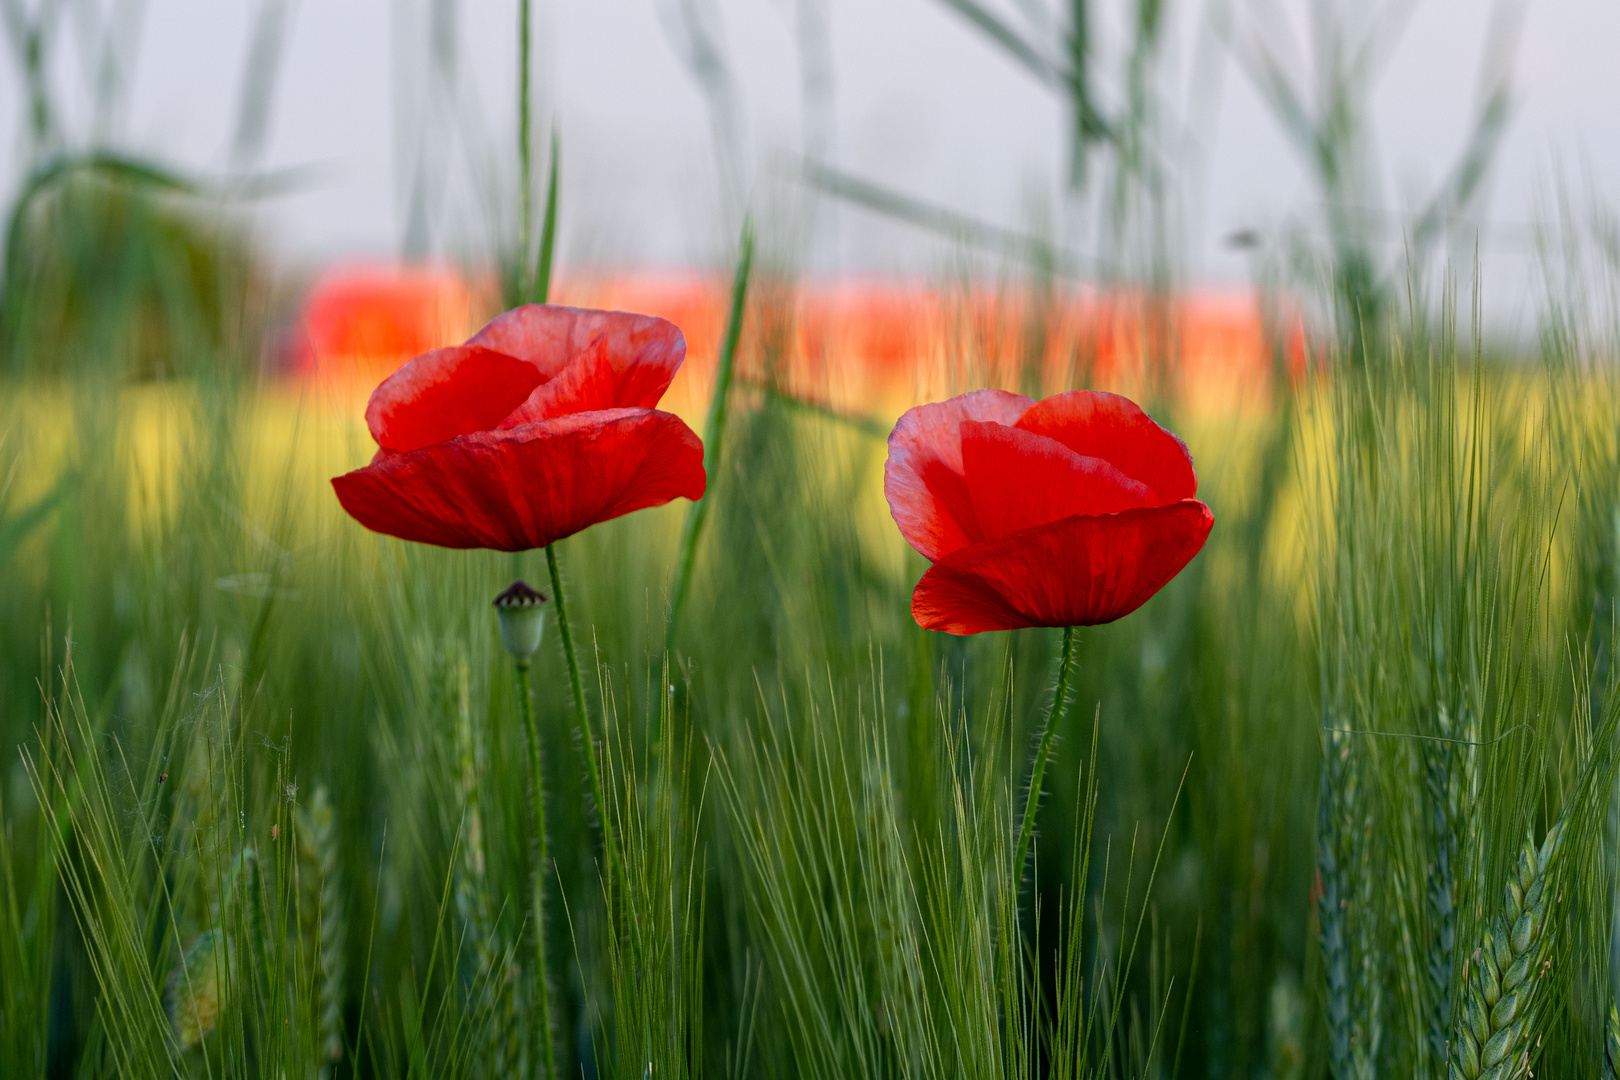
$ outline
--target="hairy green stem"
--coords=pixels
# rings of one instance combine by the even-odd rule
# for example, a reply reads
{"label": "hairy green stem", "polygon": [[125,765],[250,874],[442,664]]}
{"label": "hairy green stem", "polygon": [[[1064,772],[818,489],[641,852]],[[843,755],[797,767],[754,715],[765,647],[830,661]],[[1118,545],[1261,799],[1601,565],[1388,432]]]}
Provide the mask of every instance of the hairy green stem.
{"label": "hairy green stem", "polygon": [[1065,628],[1058,676],[1053,700],[1034,760],[1022,823],[1015,851],[1013,866],[1015,892],[1022,879],[1024,866],[1032,840],[1035,817],[1039,802],[1044,771],[1050,756],[1054,735],[1059,726],[1067,700],[1072,671],[1077,636],[1073,626]]}
{"label": "hairy green stem", "polygon": [[[719,358],[715,384],[703,434],[706,483],[712,485],[719,464],[730,388],[733,381],[735,355],[739,343],[754,252],[754,237],[751,221],[745,220],[741,238],[739,257],[735,272],[726,333]],[[710,502],[707,493],[689,506],[684,524],[666,634],[666,652],[671,649],[693,571],[697,546]]]}
{"label": "hairy green stem", "polygon": [[578,728],[593,798],[602,830],[606,863],[606,887],[609,893],[619,884],[617,851],[592,733],[574,642],[568,617],[558,562],[553,544],[545,548],[560,632],[571,681]]}
{"label": "hairy green stem", "polygon": [[536,850],[536,865],[533,883],[534,933],[537,970],[537,1004],[545,1080],[552,1080],[557,1074],[556,1069],[549,997],[549,969],[544,918],[544,888],[548,850],[541,752],[533,702],[528,660],[517,660],[516,665],[516,682],[529,753]]}

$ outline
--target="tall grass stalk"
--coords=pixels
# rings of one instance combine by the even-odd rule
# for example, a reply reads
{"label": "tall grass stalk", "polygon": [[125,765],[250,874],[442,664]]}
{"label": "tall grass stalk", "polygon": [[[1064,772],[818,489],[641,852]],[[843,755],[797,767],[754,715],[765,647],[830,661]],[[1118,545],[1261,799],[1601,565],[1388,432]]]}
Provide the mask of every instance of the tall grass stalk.
{"label": "tall grass stalk", "polygon": [[538,258],[529,293],[529,302],[543,304],[549,302],[556,240],[560,168],[560,134],[554,124],[550,135],[547,185]]}
{"label": "tall grass stalk", "polygon": [[[725,333],[718,359],[714,386],[704,428],[704,467],[708,485],[714,486],[717,482],[737,351],[740,342],[754,255],[754,232],[751,220],[745,219],[740,240],[738,258],[734,274]],[[666,651],[671,651],[691,581],[698,546],[711,501],[707,492],[688,508],[682,531],[666,636]]]}
{"label": "tall grass stalk", "polygon": [[299,806],[296,818],[300,874],[308,874],[300,900],[302,919],[300,945],[313,941],[312,955],[303,962],[311,965],[316,986],[313,996],[317,1004],[316,1039],[321,1063],[319,1076],[326,1080],[345,1055],[345,1033],[342,1014],[346,984],[347,924],[344,909],[345,899],[333,811],[327,787],[317,786],[308,807]]}
{"label": "tall grass stalk", "polygon": [[1469,723],[1454,724],[1449,714],[1442,710],[1436,718],[1441,741],[1430,742],[1423,755],[1426,793],[1430,807],[1433,856],[1426,895],[1430,934],[1424,971],[1428,982],[1429,1006],[1428,1042],[1431,1062],[1445,1061],[1450,1043],[1456,938],[1457,877],[1464,839],[1463,797],[1465,785],[1461,748],[1471,732]]}
{"label": "tall grass stalk", "polygon": [[[705,855],[698,841],[708,771],[694,752],[690,728],[677,722],[666,660],[644,726],[619,721],[603,750],[624,858],[624,886],[617,915],[605,929],[606,1000],[611,1002],[613,1022],[609,1037],[598,1042],[603,1075],[699,1078],[710,1074],[704,1054],[706,879]],[[615,696],[604,681],[605,715],[615,715]]]}
{"label": "tall grass stalk", "polygon": [[533,205],[532,94],[531,88],[532,44],[532,0],[518,0],[519,8],[518,31],[518,77],[517,140],[519,163],[519,206],[517,275],[516,290],[520,298],[536,295],[539,283],[531,260]]}

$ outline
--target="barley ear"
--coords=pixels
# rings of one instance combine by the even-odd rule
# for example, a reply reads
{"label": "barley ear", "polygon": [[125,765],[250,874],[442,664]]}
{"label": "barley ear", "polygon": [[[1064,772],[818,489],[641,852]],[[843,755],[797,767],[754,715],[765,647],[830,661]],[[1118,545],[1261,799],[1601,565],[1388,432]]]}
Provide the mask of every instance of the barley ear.
{"label": "barley ear", "polygon": [[233,959],[229,941],[219,929],[209,929],[202,932],[183,955],[168,979],[166,996],[170,1020],[180,1049],[183,1053],[196,1046],[216,1029],[222,1010]]}
{"label": "barley ear", "polygon": [[1325,977],[1330,1076],[1350,1077],[1352,1068],[1352,1033],[1349,940],[1347,928],[1348,873],[1342,861],[1338,809],[1345,787],[1345,758],[1341,755],[1343,736],[1335,732],[1325,732],[1319,798],[1318,834],[1317,839],[1319,886],[1318,904],[1319,944]]}
{"label": "barley ear", "polygon": [[1381,1042],[1382,969],[1377,940],[1377,916],[1372,889],[1373,820],[1371,806],[1361,789],[1359,766],[1349,734],[1330,722],[1324,724],[1317,846],[1320,893],[1318,900],[1319,938],[1326,981],[1329,1036],[1329,1074],[1339,1080],[1370,1080],[1376,1074]]}
{"label": "barley ear", "polygon": [[1539,850],[1528,836],[1505,887],[1503,904],[1492,929],[1486,931],[1468,966],[1463,1010],[1454,1025],[1448,1073],[1451,1080],[1506,1080],[1521,1068],[1534,1041],[1533,1025],[1543,966],[1551,945],[1546,916],[1548,885],[1551,871],[1561,849],[1564,827],[1562,820],[1550,829]]}
{"label": "barley ear", "polygon": [[480,1041],[481,1068],[490,1075],[504,1076],[523,1071],[521,1048],[524,1042],[515,998],[520,973],[509,952],[504,950],[501,929],[491,911],[480,779],[486,760],[484,738],[472,706],[470,666],[465,655],[457,655],[451,671],[457,755],[456,786],[463,813],[461,859],[453,874],[456,909],[474,949],[476,973],[473,977],[473,1010],[491,1025]]}
{"label": "barley ear", "polygon": [[[1461,761],[1453,743],[1436,743],[1425,752],[1425,786],[1429,803],[1434,859],[1430,869],[1426,899],[1430,921],[1430,937],[1425,970],[1429,1000],[1429,1021],[1428,1038],[1432,1062],[1445,1062],[1452,1024],[1452,995],[1456,922],[1456,869],[1462,837],[1461,788]],[[1453,725],[1442,708],[1437,725],[1444,736],[1449,734]]]}

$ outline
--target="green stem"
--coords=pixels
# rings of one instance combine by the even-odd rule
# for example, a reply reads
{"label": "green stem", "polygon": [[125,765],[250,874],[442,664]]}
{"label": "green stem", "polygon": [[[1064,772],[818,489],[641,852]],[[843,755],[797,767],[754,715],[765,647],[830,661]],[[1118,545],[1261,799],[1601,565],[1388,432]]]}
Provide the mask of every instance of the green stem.
{"label": "green stem", "polygon": [[537,272],[534,277],[529,302],[540,304],[548,303],[556,234],[560,160],[560,142],[557,130],[554,125],[551,132],[546,202],[543,219]]}
{"label": "green stem", "polygon": [[530,85],[531,81],[531,16],[532,0],[519,0],[519,73],[518,140],[520,173],[519,228],[518,242],[519,246],[516,287],[518,296],[525,296],[531,287],[530,270],[530,240],[532,229],[532,169]]}
{"label": "green stem", "polygon": [[613,888],[619,884],[617,851],[585,700],[584,691],[566,607],[558,563],[553,543],[545,548],[552,586],[560,634],[563,644],[572,687],[579,733],[594,801],[602,830],[606,863],[606,887],[610,896]]}
{"label": "green stem", "polygon": [[1015,891],[1022,880],[1024,866],[1032,839],[1035,818],[1040,798],[1043,776],[1051,751],[1054,736],[1063,716],[1072,673],[1076,638],[1075,627],[1065,627],[1059,672],[1053,701],[1034,761],[1022,824],[1016,848],[1013,866]]}
{"label": "green stem", "polygon": [[522,659],[516,663],[517,686],[528,746],[537,853],[533,885],[534,928],[536,952],[539,1024],[541,1035],[545,1080],[550,1080],[557,1075],[556,1069],[549,997],[549,972],[544,915],[544,886],[547,876],[548,850],[541,752],[533,704],[528,661]]}
{"label": "green stem", "polygon": [[[719,358],[715,384],[703,434],[706,484],[712,485],[719,464],[730,389],[733,379],[735,355],[740,339],[754,250],[754,236],[751,221],[745,219],[733,285],[726,333]],[[694,568],[696,551],[710,501],[707,493],[690,505],[685,519],[666,635],[666,652],[671,648]]]}

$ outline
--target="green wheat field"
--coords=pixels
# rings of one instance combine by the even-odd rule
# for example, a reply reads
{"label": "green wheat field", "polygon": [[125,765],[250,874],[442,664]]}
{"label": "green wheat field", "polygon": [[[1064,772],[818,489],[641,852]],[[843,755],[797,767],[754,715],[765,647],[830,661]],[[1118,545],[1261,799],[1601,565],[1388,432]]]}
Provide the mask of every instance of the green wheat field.
{"label": "green wheat field", "polygon": [[[327,479],[369,459],[361,397],[342,409],[264,364],[295,284],[276,276],[230,192],[52,130],[42,63],[24,45],[57,5],[2,0],[38,151],[7,215],[0,313],[0,1076],[72,1078],[542,1077],[660,1078],[1620,1078],[1620,258],[1613,217],[1570,198],[1541,227],[1531,336],[1495,336],[1461,229],[1491,165],[1511,84],[1494,74],[1455,171],[1391,249],[1358,227],[1368,82],[1355,63],[1326,66],[1321,88],[1290,84],[1262,39],[1230,38],[1303,160],[1320,202],[1312,230],[1255,239],[1255,287],[1273,308],[1303,313],[1306,362],[1294,368],[1282,333],[1263,407],[1213,411],[1177,382],[1178,337],[1144,333],[1133,397],[1189,445],[1216,524],[1202,555],[1144,608],[1114,624],[1083,629],[1027,870],[1012,865],[1035,741],[1051,713],[1061,631],[1023,630],[957,638],[918,629],[909,594],[926,566],[890,522],[881,484],[890,414],[845,411],[788,374],[803,218],[752,206],[733,382],[716,382],[705,521],[694,537],[683,501],[596,526],[557,545],[622,876],[608,875],[563,653],[551,622],[531,671],[542,749],[548,859],[536,858],[529,759],[515,683],[490,601],[517,576],[550,587],[544,555],[445,551],[373,535],[342,514]],[[1066,32],[1049,42],[994,5],[947,0],[968,32],[1047,74],[1072,116],[1060,194],[1100,272],[1086,283],[1173,304],[1190,289],[1176,271],[1171,158],[1155,105],[1165,0],[1117,4],[1131,33],[1114,69]],[[987,236],[899,193],[812,168],[791,190],[932,230],[957,280],[980,280],[1028,315],[1022,340],[1047,341],[1042,299],[1076,286],[1067,239],[1031,229]],[[548,142],[526,108],[508,230],[491,239],[508,302],[549,276],[566,140]],[[1040,396],[1083,385],[1084,349],[1055,366],[960,335],[917,350],[907,377],[944,395],[995,385]],[[670,620],[684,536],[694,544],[690,588]],[[1086,72],[1126,87],[1103,114]]]}

